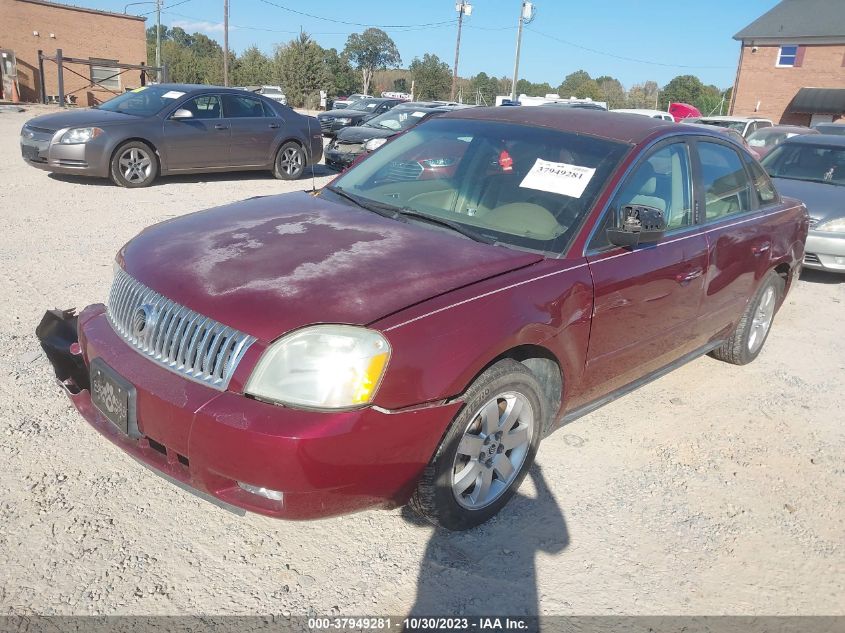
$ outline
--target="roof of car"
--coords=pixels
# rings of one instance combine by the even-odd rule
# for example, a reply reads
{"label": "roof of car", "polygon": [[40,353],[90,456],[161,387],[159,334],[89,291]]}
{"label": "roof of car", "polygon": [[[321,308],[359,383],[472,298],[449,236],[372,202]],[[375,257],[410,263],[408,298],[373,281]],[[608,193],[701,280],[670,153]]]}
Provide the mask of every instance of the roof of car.
{"label": "roof of car", "polygon": [[619,108],[610,110],[611,112],[620,113],[636,114],[645,115],[669,115],[671,116],[669,112],[653,109],[629,108]]}
{"label": "roof of car", "polygon": [[197,84],[169,83],[164,83],[160,84],[150,84],[146,87],[159,87],[164,89],[178,91],[186,93],[198,91],[207,91],[211,90],[216,91],[222,91],[236,93],[242,93],[245,89],[241,87],[227,87],[211,85]]}
{"label": "roof of car", "polygon": [[774,125],[772,126],[758,129],[753,133],[764,132],[794,132],[800,134],[818,134],[817,130],[808,127],[797,125]]}
{"label": "roof of car", "polygon": [[633,114],[618,113],[612,116],[607,111],[579,108],[547,108],[524,106],[513,107],[492,107],[457,109],[437,118],[454,119],[487,120],[541,126],[563,131],[577,132],[620,142],[638,144],[660,131],[672,132],[679,130],[679,126],[674,123]]}
{"label": "roof of car", "polygon": [[704,121],[719,121],[742,122],[757,120],[769,120],[764,117],[750,116],[738,116],[719,115],[715,116],[707,116],[695,117],[699,120]]}
{"label": "roof of car", "polygon": [[809,145],[818,145],[845,148],[845,136],[841,135],[820,134],[797,135],[786,140],[782,143]]}

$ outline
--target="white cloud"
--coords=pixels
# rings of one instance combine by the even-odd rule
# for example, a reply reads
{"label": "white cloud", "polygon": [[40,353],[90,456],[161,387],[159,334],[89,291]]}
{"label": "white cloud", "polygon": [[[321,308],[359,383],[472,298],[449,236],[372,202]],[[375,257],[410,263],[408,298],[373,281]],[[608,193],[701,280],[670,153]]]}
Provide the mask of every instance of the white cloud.
{"label": "white cloud", "polygon": [[[194,32],[215,33],[222,33],[224,29],[223,23],[218,23],[207,21],[178,20],[171,23],[171,27],[179,27],[190,33]],[[237,30],[232,26],[230,25],[229,30]]]}

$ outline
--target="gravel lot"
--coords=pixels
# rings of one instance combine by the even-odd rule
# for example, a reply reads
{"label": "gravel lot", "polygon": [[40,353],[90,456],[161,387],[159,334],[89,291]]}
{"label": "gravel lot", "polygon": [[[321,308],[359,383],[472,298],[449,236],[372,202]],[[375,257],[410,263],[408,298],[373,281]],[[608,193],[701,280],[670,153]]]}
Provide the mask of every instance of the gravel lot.
{"label": "gravel lot", "polygon": [[[0,613],[95,614],[403,614],[407,612],[545,614],[845,614],[845,443],[843,403],[845,396],[845,278],[807,272],[779,314],[764,352],[754,364],[737,368],[705,357],[561,430],[542,443],[535,472],[502,515],[473,532],[449,535],[417,523],[406,511],[376,511],[306,524],[232,515],[162,481],[103,439],[78,416],[58,386],[32,332],[46,307],[82,307],[107,297],[115,250],[145,226],[180,214],[249,197],[311,187],[310,179],[288,184],[261,173],[169,178],[146,190],[123,190],[104,181],[60,178],[26,166],[19,157],[18,134],[23,121],[45,110],[31,107],[25,114],[0,112],[0,204],[4,227],[0,236],[0,344],[3,350],[0,393]],[[328,181],[326,169],[319,167],[318,187]]]}

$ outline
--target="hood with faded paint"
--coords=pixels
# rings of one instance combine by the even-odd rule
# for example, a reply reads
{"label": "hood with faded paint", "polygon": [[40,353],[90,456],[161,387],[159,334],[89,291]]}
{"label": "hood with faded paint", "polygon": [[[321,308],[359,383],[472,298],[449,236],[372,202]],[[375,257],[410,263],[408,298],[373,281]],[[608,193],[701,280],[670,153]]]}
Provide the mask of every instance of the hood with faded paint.
{"label": "hood with faded paint", "polygon": [[783,178],[772,178],[776,188],[782,195],[799,200],[805,204],[810,217],[816,219],[821,223],[838,218],[845,217],[845,186],[829,183],[807,181]]}
{"label": "hood with faded paint", "polygon": [[122,113],[105,110],[99,110],[94,108],[54,113],[40,116],[28,120],[26,125],[47,129],[54,131],[64,128],[97,125],[107,125],[129,123],[135,123],[146,120],[146,117],[140,117]]}
{"label": "hood with faded paint", "polygon": [[118,258],[129,274],[165,296],[211,318],[268,342],[295,328],[314,323],[366,324],[429,298],[542,260],[540,255],[479,243],[430,225],[395,221],[365,210],[302,193],[295,193],[257,198],[177,218],[146,229],[122,248]]}

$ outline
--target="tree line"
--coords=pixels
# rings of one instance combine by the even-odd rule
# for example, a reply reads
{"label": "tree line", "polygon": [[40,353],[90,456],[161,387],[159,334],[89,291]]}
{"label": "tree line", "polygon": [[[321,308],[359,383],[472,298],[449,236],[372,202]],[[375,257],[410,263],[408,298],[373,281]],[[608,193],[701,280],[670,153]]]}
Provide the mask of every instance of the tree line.
{"label": "tree line", "polygon": [[[229,53],[230,86],[282,85],[291,106],[315,108],[319,103],[319,91],[324,90],[331,96],[355,93],[378,94],[384,91],[410,92],[412,84],[415,98],[424,100],[449,99],[452,76],[451,66],[436,55],[427,53],[413,59],[405,69],[398,49],[388,34],[375,27],[349,36],[343,50],[324,48],[305,32],[290,41],[275,46],[272,54],[268,55],[253,45],[239,54]],[[717,111],[730,100],[730,91],[706,84],[693,75],[679,75],[662,87],[655,81],[645,81],[626,89],[618,79],[605,75],[594,78],[585,70],[576,70],[565,77],[558,86],[519,79],[516,88],[517,95],[540,96],[555,94],[565,97],[589,98],[606,102],[610,108],[653,108],[666,110],[670,102],[691,103],[705,114]],[[161,26],[162,60],[168,65],[170,81],[222,85],[222,48],[218,42],[201,33],[189,34],[181,28]],[[496,96],[511,94],[511,78],[490,76],[482,72],[468,78],[459,78],[457,86],[463,102],[494,105]],[[155,26],[147,29],[148,59],[155,59]]]}

